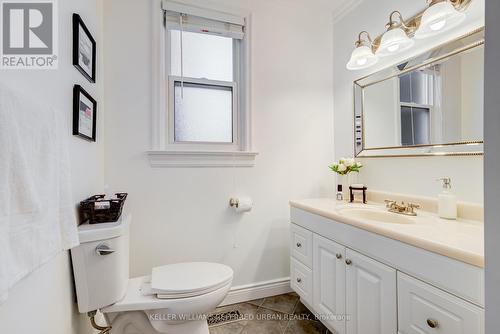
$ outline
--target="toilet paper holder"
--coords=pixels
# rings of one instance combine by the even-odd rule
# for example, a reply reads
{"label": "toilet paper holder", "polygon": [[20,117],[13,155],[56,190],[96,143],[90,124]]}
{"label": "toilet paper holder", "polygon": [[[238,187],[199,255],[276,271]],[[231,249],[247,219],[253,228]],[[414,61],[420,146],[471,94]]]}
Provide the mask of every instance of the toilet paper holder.
{"label": "toilet paper holder", "polygon": [[251,199],[251,198],[244,197],[236,198],[238,197],[234,197],[229,200],[229,206],[233,209],[238,213],[244,213],[252,211],[253,203]]}
{"label": "toilet paper holder", "polygon": [[235,208],[239,208],[239,199],[235,198],[231,198],[229,202],[230,207]]}

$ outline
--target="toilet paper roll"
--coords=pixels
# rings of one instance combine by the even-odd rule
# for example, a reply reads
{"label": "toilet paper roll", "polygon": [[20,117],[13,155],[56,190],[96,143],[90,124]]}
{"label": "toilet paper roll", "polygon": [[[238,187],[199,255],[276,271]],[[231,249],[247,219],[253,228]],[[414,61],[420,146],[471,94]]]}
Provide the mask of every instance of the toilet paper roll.
{"label": "toilet paper roll", "polygon": [[237,213],[240,213],[249,212],[252,210],[253,206],[253,202],[251,198],[241,197],[237,199],[237,203],[238,203],[234,208]]}

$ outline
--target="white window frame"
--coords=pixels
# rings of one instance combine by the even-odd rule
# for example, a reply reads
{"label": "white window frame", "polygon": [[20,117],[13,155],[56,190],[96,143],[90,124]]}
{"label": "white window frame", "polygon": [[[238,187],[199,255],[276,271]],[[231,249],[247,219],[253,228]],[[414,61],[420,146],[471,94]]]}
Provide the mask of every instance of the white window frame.
{"label": "white window frame", "polygon": [[170,37],[169,30],[164,24],[164,12],[161,8],[161,0],[152,0],[159,10],[154,12],[152,21],[153,27],[153,49],[152,70],[153,76],[152,93],[152,149],[148,151],[149,160],[153,167],[253,167],[258,153],[253,150],[251,136],[251,120],[250,63],[251,15],[243,15],[226,11],[215,11],[211,9],[202,9],[204,13],[213,13],[214,17],[218,17],[226,15],[239,15],[245,18],[245,37],[241,40],[235,40],[233,46],[234,82],[230,82],[184,77],[184,83],[207,84],[214,84],[227,87],[233,86],[233,143],[228,143],[174,142],[174,81],[180,81],[180,77],[170,76]]}

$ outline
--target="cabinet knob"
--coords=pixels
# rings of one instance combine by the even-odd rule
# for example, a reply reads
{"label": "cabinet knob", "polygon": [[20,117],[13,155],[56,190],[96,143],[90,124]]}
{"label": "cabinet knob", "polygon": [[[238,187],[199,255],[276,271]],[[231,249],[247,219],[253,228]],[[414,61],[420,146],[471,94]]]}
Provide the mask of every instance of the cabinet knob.
{"label": "cabinet knob", "polygon": [[438,326],[438,321],[437,321],[433,319],[427,319],[427,323],[430,328],[437,328]]}
{"label": "cabinet knob", "polygon": [[338,253],[337,252],[336,257],[337,259],[341,259],[342,258],[342,254]]}
{"label": "cabinet knob", "polygon": [[300,278],[298,278],[296,279],[297,283],[301,283],[302,281],[302,279]]}
{"label": "cabinet knob", "polygon": [[345,263],[348,265],[351,265],[352,263],[353,262],[349,259],[346,259]]}
{"label": "cabinet knob", "polygon": [[296,244],[297,248],[301,248],[302,246],[303,245],[299,242]]}

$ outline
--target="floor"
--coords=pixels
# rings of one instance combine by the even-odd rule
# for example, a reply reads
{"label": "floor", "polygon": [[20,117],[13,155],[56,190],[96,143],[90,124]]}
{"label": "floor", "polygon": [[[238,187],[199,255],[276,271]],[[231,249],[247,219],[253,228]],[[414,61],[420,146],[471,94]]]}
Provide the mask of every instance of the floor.
{"label": "floor", "polygon": [[311,334],[331,334],[323,324],[315,319],[315,317],[300,301],[297,293],[291,293],[282,295],[255,300],[249,302],[221,307],[216,310],[215,313],[226,312],[236,310],[240,312],[242,316],[240,320],[210,327],[210,334],[300,334],[304,333]]}

